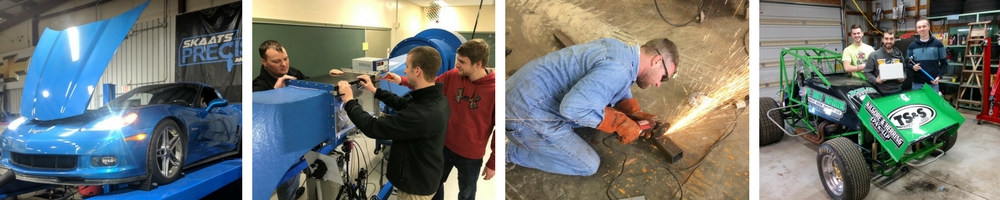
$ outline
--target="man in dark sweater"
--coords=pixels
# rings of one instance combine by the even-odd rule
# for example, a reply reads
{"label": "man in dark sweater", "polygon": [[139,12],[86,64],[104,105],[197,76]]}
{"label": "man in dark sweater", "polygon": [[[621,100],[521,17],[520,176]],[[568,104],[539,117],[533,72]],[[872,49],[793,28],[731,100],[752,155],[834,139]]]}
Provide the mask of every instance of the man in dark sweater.
{"label": "man in dark sweater", "polygon": [[869,55],[864,69],[864,73],[868,81],[872,83],[884,95],[890,95],[900,93],[903,79],[893,80],[883,80],[880,75],[878,59],[884,59],[885,64],[891,64],[895,59],[900,61],[904,60],[900,51],[893,46],[895,43],[895,36],[893,30],[883,30],[882,47]]}
{"label": "man in dark sweater", "polygon": [[367,75],[362,75],[357,78],[362,80],[360,84],[366,89],[374,93],[376,98],[395,110],[397,114],[375,118],[365,111],[353,97],[350,84],[346,81],[338,82],[338,91],[348,116],[360,131],[369,137],[376,139],[390,139],[394,141],[389,153],[386,175],[388,179],[399,191],[398,199],[431,199],[437,191],[442,176],[444,159],[443,152],[446,129],[449,118],[449,106],[442,89],[442,85],[434,82],[442,61],[438,52],[433,47],[421,46],[409,51],[404,72],[409,78],[407,83],[415,89],[402,98],[390,92],[376,88]]}
{"label": "man in dark sweater", "polygon": [[[910,44],[907,51],[906,59],[912,61],[907,63],[907,68],[914,70],[912,90],[918,90],[922,88],[925,83],[931,86],[935,91],[939,91],[939,80],[945,73],[944,67],[948,65],[946,50],[943,43],[930,35],[930,22],[926,19],[921,19],[916,22],[917,33],[919,37]],[[919,70],[924,70],[928,74],[934,78],[930,79]],[[917,64],[910,64],[914,62]]]}
{"label": "man in dark sweater", "polygon": [[[284,87],[285,80],[291,80],[304,79],[309,78],[300,71],[289,66],[289,60],[287,52],[283,46],[279,42],[272,40],[267,40],[260,45],[258,49],[262,64],[260,73],[253,81],[253,91],[264,91]],[[343,74],[342,70],[334,69],[330,69],[329,75],[336,75]]]}

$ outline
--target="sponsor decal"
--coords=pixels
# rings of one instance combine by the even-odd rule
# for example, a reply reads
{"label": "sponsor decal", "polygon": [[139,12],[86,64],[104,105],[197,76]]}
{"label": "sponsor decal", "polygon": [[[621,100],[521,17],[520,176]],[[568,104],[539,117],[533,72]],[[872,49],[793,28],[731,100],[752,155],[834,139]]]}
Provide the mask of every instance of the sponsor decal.
{"label": "sponsor decal", "polygon": [[229,31],[197,36],[183,39],[179,51],[179,61],[178,66],[187,66],[211,63],[225,63],[228,71],[232,70],[233,65],[241,65],[242,61],[241,46],[241,39],[236,30]]}
{"label": "sponsor decal", "polygon": [[892,111],[888,116],[892,124],[899,129],[903,130],[906,129],[910,129],[924,125],[936,118],[936,111],[927,105],[918,104],[916,105],[909,105],[898,108]]}
{"label": "sponsor decal", "polygon": [[810,90],[806,92],[808,93],[809,112],[813,114],[825,116],[832,118],[834,120],[839,120],[843,117],[845,102],[823,93],[815,90]]}
{"label": "sponsor decal", "polygon": [[895,144],[897,149],[901,148],[904,142],[903,139],[897,131],[883,116],[881,112],[877,110],[873,104],[870,101],[865,104],[865,108],[871,115],[870,122],[872,127],[880,138],[885,141],[890,141]]}
{"label": "sponsor decal", "polygon": [[878,92],[875,88],[871,87],[862,87],[854,89],[848,92],[848,97],[850,98],[854,98],[860,101],[863,101],[866,95],[878,93]]}

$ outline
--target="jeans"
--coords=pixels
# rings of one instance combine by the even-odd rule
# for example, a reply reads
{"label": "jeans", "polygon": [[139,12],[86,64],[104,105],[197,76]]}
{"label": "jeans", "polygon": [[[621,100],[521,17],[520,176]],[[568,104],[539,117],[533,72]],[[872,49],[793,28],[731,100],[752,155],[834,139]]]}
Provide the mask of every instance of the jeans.
{"label": "jeans", "polygon": [[[918,90],[923,88],[924,83],[918,83],[914,82],[913,84],[912,82],[912,89],[910,90]],[[940,92],[939,85],[940,84],[934,85],[936,84],[925,83],[928,85],[933,88],[936,92]]]}
{"label": "jeans", "polygon": [[433,198],[433,200],[443,200],[444,190],[444,183],[448,178],[453,167],[458,169],[457,177],[459,189],[458,198],[460,200],[471,200],[475,199],[475,195],[477,188],[477,181],[483,161],[482,159],[468,159],[456,154],[445,146],[444,151],[444,169],[441,180],[441,184]]}
{"label": "jeans", "polygon": [[[533,168],[552,173],[567,175],[586,176],[595,174],[600,164],[600,159],[594,149],[578,135],[573,130],[573,122],[561,120],[528,120],[522,121],[506,120],[507,138],[510,142],[506,145],[507,161],[524,167]],[[554,116],[547,119],[562,119]]]}

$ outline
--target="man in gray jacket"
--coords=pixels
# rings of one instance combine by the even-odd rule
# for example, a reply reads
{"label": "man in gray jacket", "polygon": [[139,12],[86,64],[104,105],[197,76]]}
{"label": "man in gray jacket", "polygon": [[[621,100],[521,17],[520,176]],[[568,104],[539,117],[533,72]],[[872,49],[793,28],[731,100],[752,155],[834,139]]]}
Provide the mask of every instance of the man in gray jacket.
{"label": "man in gray jacket", "polygon": [[880,72],[878,67],[879,63],[877,61],[880,59],[884,59],[886,64],[891,64],[894,59],[901,61],[904,61],[903,57],[900,51],[893,46],[896,39],[893,30],[883,30],[882,47],[869,55],[865,65],[864,73],[868,81],[872,83],[884,96],[900,93],[901,91],[901,86],[904,79],[892,80],[885,80],[881,79]]}

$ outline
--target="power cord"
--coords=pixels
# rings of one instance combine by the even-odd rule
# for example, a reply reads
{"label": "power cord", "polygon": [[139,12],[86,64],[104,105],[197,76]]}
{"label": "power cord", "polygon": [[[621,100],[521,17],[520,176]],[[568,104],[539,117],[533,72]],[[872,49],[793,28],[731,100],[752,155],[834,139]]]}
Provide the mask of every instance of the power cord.
{"label": "power cord", "polygon": [[[729,127],[727,133],[715,141],[702,158],[694,165],[684,168],[683,168],[678,171],[685,171],[690,169],[699,167],[707,157],[715,148],[719,143],[730,135],[734,130],[739,121],[734,119],[735,122]],[[610,184],[606,190],[606,196],[611,200],[615,200],[610,194],[610,190],[614,185],[617,181],[619,177],[624,173],[625,163],[628,159],[628,154],[623,152],[624,158],[622,161],[621,167],[619,172]],[[671,196],[673,196],[680,192],[680,198],[678,199],[683,199],[683,186],[693,173],[688,175],[683,182],[679,181],[679,180],[669,167],[664,167],[671,175],[678,184],[677,188]],[[602,144],[607,148],[611,149],[609,145],[605,142],[609,138],[617,136],[615,135],[610,135],[602,138]],[[738,119],[738,118],[745,110],[745,108],[738,111],[740,112],[734,112],[735,116],[733,117]]]}
{"label": "power cord", "polygon": [[676,24],[672,23],[665,19],[658,5],[658,0],[653,0],[656,8],[656,10],[662,20],[668,24],[677,27],[685,26],[690,23],[697,19],[701,14],[703,11],[703,7],[706,0],[702,0],[700,5],[698,9],[698,11],[692,19],[682,24]]}
{"label": "power cord", "polygon": [[[739,121],[737,120],[740,115],[747,109],[745,108],[739,110],[734,117],[734,123],[730,127],[728,132],[723,136],[716,140],[712,146],[708,150],[702,158],[694,165],[680,169],[678,171],[686,171],[693,168],[694,170],[698,170],[697,169],[720,142],[726,138],[731,135]],[[693,174],[693,170],[684,180],[685,181],[679,183],[679,188],[685,184]],[[683,193],[681,189],[681,194],[680,198],[683,199]],[[668,167],[666,167],[669,173],[672,170]],[[675,194],[670,195],[672,196],[676,195],[676,191]]]}
{"label": "power cord", "polygon": [[[625,163],[628,159],[628,154],[624,153],[625,157],[622,161],[621,169],[618,175],[615,177],[606,190],[606,194],[609,200],[615,200],[610,194],[610,190],[614,185],[617,181],[624,171],[625,165]],[[671,175],[674,179],[675,181],[678,185],[678,190],[682,190],[681,183],[668,167],[667,170]],[[602,139],[602,143],[605,147],[610,149],[610,147],[606,142],[607,139],[615,136],[616,135],[611,135]],[[683,196],[683,192],[680,193],[682,194],[681,199]]]}
{"label": "power cord", "polygon": [[[623,152],[622,153],[624,156],[623,161],[622,159],[621,169],[616,177],[615,177],[606,190],[606,194],[609,200],[615,200],[610,194],[610,190],[614,185],[620,176],[621,176],[624,171],[625,165],[625,163],[628,159],[628,154]],[[610,149],[610,147],[606,142],[607,139],[610,138],[617,136],[617,135],[612,134],[612,135],[607,136],[602,139],[602,143],[605,147]]]}

